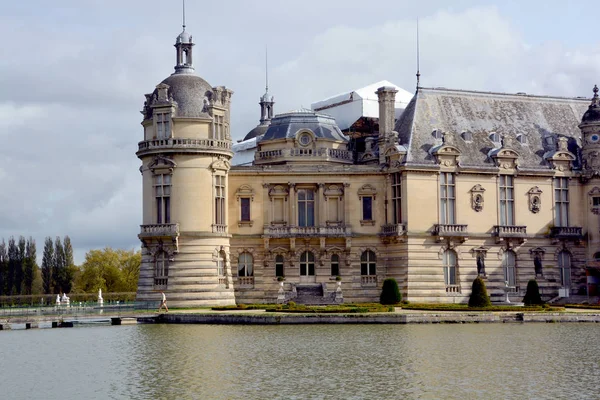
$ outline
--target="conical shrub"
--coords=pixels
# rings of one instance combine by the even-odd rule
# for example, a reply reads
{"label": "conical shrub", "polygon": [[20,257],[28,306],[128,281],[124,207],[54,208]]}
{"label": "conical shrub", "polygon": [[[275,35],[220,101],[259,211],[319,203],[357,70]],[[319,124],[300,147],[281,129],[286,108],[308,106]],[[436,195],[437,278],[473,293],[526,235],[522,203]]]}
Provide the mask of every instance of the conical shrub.
{"label": "conical shrub", "polygon": [[528,283],[525,296],[523,299],[524,304],[528,306],[531,305],[540,305],[544,303],[541,298],[537,281],[535,279],[531,279]]}
{"label": "conical shrub", "polygon": [[487,307],[491,306],[491,302],[486,289],[485,283],[481,277],[477,277],[473,282],[472,287],[472,291],[469,300],[468,307]]}
{"label": "conical shrub", "polygon": [[386,278],[383,283],[382,291],[380,297],[380,303],[384,305],[388,305],[400,303],[401,299],[401,295],[398,286],[397,281],[393,278]]}

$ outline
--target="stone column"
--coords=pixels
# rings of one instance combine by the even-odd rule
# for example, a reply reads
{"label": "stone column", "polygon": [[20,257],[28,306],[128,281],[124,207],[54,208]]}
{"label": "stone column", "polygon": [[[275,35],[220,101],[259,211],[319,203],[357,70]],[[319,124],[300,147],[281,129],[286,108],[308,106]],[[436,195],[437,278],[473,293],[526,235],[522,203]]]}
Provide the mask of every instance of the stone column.
{"label": "stone column", "polygon": [[271,221],[269,215],[273,206],[272,202],[269,196],[269,184],[265,183],[264,182],[262,186],[263,188],[263,226],[267,226],[270,225]]}
{"label": "stone column", "polygon": [[384,207],[385,219],[384,223],[386,224],[393,219],[391,214],[390,216],[390,212],[391,208],[390,205],[390,201],[392,197],[391,179],[391,175],[387,173],[385,183],[386,185],[384,203]]}
{"label": "stone column", "polygon": [[288,211],[289,209],[288,222],[290,226],[297,226],[297,218],[295,210],[296,210],[296,184],[294,183],[288,182],[289,192],[288,198],[289,204]]}
{"label": "stone column", "polygon": [[317,226],[326,226],[325,217],[325,213],[324,206],[325,208],[324,188],[325,184],[319,182],[318,187],[317,203],[316,205],[318,210],[315,221]]}
{"label": "stone column", "polygon": [[344,198],[343,204],[344,226],[348,226],[350,221],[350,197],[349,199],[350,194],[349,191],[350,183],[344,183],[344,190],[343,194]]}

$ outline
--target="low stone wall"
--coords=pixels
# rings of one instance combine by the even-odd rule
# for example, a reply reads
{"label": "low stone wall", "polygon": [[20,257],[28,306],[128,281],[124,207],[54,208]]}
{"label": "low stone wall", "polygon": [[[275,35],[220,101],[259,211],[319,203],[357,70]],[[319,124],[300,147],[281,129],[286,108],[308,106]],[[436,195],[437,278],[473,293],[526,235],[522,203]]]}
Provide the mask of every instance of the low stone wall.
{"label": "low stone wall", "polygon": [[139,323],[195,324],[232,324],[255,325],[312,324],[416,324],[443,323],[447,324],[460,323],[496,323],[519,322],[600,322],[600,313],[539,313],[507,312],[451,312],[429,313],[376,313],[354,314],[293,314],[277,313],[245,314],[233,313],[182,313],[164,314],[138,318]]}

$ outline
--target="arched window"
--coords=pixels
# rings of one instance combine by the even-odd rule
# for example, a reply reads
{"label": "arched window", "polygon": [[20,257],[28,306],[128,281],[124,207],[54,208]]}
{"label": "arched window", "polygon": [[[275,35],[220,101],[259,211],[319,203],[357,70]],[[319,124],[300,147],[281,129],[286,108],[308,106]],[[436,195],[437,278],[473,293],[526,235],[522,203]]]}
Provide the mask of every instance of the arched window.
{"label": "arched window", "polygon": [[167,286],[168,276],[169,258],[168,254],[164,251],[160,251],[156,256],[155,260],[154,283],[157,286]]}
{"label": "arched window", "polygon": [[331,276],[336,276],[340,275],[339,266],[339,255],[335,254],[334,253],[331,257]]}
{"label": "arched window", "polygon": [[516,273],[515,269],[516,261],[516,254],[512,251],[506,251],[503,256],[503,262],[504,278],[505,282],[508,282],[508,287],[516,287]]}
{"label": "arched window", "polygon": [[281,255],[277,255],[275,259],[275,273],[277,277],[284,277],[284,257]]}
{"label": "arched window", "polygon": [[560,272],[561,278],[561,285],[566,288],[570,287],[571,281],[571,256],[569,252],[565,251],[561,251],[558,256],[558,264]]}
{"label": "arched window", "polygon": [[253,276],[253,258],[251,254],[245,252],[240,255],[238,261],[238,277],[248,277]]}
{"label": "arched window", "polygon": [[457,258],[456,253],[452,250],[446,250],[443,255],[444,269],[444,278],[446,286],[453,285],[457,285],[456,280],[457,282],[456,276]]}
{"label": "arched window", "polygon": [[217,271],[219,276],[225,276],[225,256],[221,254],[220,253],[216,260],[217,266]]}
{"label": "arched window", "polygon": [[365,276],[368,275],[376,275],[376,256],[374,252],[370,250],[362,252],[361,259],[361,275]]}
{"label": "arched window", "polygon": [[313,253],[309,251],[306,251],[301,254],[300,259],[300,276],[315,276],[315,258]]}

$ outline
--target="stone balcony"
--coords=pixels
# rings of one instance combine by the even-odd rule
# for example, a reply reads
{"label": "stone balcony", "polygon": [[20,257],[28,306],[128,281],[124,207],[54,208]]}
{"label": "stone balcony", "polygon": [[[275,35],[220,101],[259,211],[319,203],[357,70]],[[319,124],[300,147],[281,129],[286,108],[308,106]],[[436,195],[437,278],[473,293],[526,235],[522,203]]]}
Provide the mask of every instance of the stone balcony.
{"label": "stone balcony", "polygon": [[301,226],[264,226],[264,236],[270,238],[304,237],[347,237],[352,235],[351,226],[342,225],[337,226],[309,226],[305,227]]}
{"label": "stone balcony", "polygon": [[527,235],[526,226],[507,225],[496,225],[493,229],[493,236],[496,236],[498,242],[507,239],[514,239],[512,238],[518,239],[522,242],[526,241]]}
{"label": "stone balcony", "polygon": [[180,153],[201,153],[206,152],[222,154],[230,156],[232,152],[231,150],[232,142],[227,140],[205,139],[166,138],[162,139],[155,139],[142,141],[138,143],[138,152],[135,154],[139,157],[159,153],[163,151],[174,151]]}
{"label": "stone balcony", "polygon": [[458,224],[435,224],[432,233],[435,236],[437,236],[439,241],[443,240],[447,238],[455,238],[463,242],[468,238],[468,233],[467,229],[468,225]]}
{"label": "stone balcony", "polygon": [[326,148],[315,149],[309,148],[290,148],[286,149],[282,149],[259,151],[255,153],[255,164],[269,163],[275,161],[283,161],[284,159],[288,159],[300,161],[330,161],[344,163],[353,163],[352,152],[348,151],[349,150]]}
{"label": "stone balcony", "polygon": [[179,224],[174,223],[172,224],[157,224],[141,225],[141,230],[139,236],[141,238],[173,238],[179,236]]}
{"label": "stone balcony", "polygon": [[386,243],[402,241],[406,234],[406,226],[403,224],[385,224],[381,226],[380,236],[383,242]]}
{"label": "stone balcony", "polygon": [[561,239],[574,240],[578,241],[582,239],[583,236],[582,231],[582,227],[552,227],[550,230],[550,237],[554,239]]}

